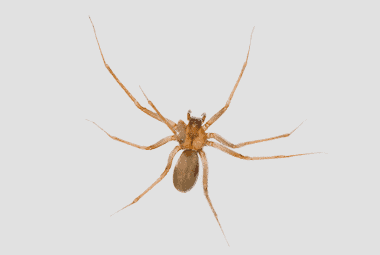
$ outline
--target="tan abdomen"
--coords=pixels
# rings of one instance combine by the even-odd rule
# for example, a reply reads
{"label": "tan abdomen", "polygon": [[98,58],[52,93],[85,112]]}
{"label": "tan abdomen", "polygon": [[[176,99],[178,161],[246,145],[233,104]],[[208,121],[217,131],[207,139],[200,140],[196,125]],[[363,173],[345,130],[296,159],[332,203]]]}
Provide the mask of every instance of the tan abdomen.
{"label": "tan abdomen", "polygon": [[184,150],[179,159],[175,167],[173,177],[173,182],[176,189],[181,192],[186,192],[190,190],[195,184],[197,180],[199,171],[199,164],[197,152],[192,150]]}

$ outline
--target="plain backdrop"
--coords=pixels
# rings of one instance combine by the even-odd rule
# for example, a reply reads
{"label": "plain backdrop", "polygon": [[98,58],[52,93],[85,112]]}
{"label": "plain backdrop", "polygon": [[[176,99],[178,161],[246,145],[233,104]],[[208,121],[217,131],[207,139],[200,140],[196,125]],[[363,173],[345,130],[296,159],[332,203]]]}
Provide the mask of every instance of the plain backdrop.
{"label": "plain backdrop", "polygon": [[[1,39],[0,43],[1,171],[0,254],[302,254],[380,254],[380,229],[378,141],[379,117],[379,17],[375,1],[204,1],[7,1],[2,3],[0,14]],[[111,134],[136,144],[149,145],[172,133],[166,126],[138,110],[104,67],[88,15],[93,21],[107,62],[119,78],[142,105],[151,109],[140,90],[139,84],[164,116],[174,121],[185,120],[189,108],[199,118],[204,111],[209,118],[223,107],[237,79],[247,54],[251,29],[255,26],[248,65],[229,109],[208,131],[217,133],[234,143],[266,138],[290,132],[305,120],[298,130],[289,137],[236,149],[242,155],[257,156],[284,155],[311,152],[328,153],[282,159],[249,161],[239,159],[212,148],[205,148],[209,164],[209,190],[211,199],[230,245],[226,242],[203,194],[201,178],[191,192],[183,194],[175,189],[172,182],[172,172],[137,203],[110,218],[114,212],[131,202],[159,177],[166,165],[169,153],[177,143],[171,142],[155,150],[145,151],[114,141],[86,119],[94,121]]]}

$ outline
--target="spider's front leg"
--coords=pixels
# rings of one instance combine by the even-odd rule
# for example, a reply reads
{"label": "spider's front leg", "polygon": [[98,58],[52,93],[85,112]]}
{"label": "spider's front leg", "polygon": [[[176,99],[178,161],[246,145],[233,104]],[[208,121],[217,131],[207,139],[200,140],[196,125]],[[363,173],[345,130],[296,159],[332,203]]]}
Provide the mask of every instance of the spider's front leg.
{"label": "spider's front leg", "polygon": [[[117,77],[110,67],[106,62],[101,49],[96,33],[96,31],[93,23],[92,22],[91,18],[89,16],[93,28],[96,39],[101,55],[103,61],[105,66],[110,73],[116,81],[120,86],[126,93],[130,98],[136,106],[139,109],[148,115],[160,121],[164,122],[158,114],[151,111],[140,105],[139,103],[126,88]],[[168,119],[165,119],[166,121],[170,123],[170,125],[176,128],[176,123]]]}
{"label": "spider's front leg", "polygon": [[205,131],[227,110],[229,106],[236,89],[238,89],[237,88],[242,77],[245,69],[246,68],[250,50],[252,36],[254,29],[254,27],[253,27],[250,38],[250,42],[248,51],[245,63],[243,65],[241,72],[235,85],[227,101],[225,106],[218,112],[203,126]]}

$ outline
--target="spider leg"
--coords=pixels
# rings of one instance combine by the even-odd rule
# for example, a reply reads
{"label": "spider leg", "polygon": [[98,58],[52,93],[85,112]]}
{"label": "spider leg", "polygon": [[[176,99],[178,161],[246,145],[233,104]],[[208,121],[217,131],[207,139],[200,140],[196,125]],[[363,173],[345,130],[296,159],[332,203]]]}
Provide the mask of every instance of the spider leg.
{"label": "spider leg", "polygon": [[173,159],[177,152],[180,151],[180,146],[176,146],[172,151],[169,156],[167,165],[164,171],[161,175],[150,187],[146,189],[143,193],[133,200],[133,202],[126,206],[122,208],[113,214],[110,216],[112,216],[117,213],[131,205],[135,203],[149,191],[165,177],[169,171],[172,164]]}
{"label": "spider leg", "polygon": [[147,97],[140,86],[140,88],[141,90],[148,102],[153,108],[160,117],[162,122],[164,122],[174,134],[174,136],[177,138],[178,137],[174,127],[171,125],[170,124],[162,115],[155,106]]}
{"label": "spider leg", "polygon": [[215,139],[224,145],[225,145],[232,148],[239,148],[248,145],[256,143],[258,143],[266,141],[274,140],[276,139],[290,136],[298,127],[302,125],[303,121],[299,126],[292,131],[293,132],[287,133],[282,135],[269,138],[251,141],[235,144],[229,142],[219,135],[215,133],[207,133],[207,139],[213,138]]}
{"label": "spider leg", "polygon": [[207,130],[209,126],[210,126],[227,110],[229,106],[236,89],[238,89],[237,88],[242,77],[245,69],[246,68],[250,50],[252,35],[252,34],[254,30],[254,26],[251,33],[251,34],[249,47],[247,55],[246,60],[242,68],[241,72],[235,85],[224,107],[218,112],[203,126],[205,131],[206,130]]}
{"label": "spider leg", "polygon": [[113,136],[108,133],[97,124],[95,122],[88,120],[94,124],[107,134],[109,137],[117,141],[133,146],[140,149],[148,150],[152,150],[157,148],[167,143],[167,142],[176,140],[174,136],[169,136],[165,138],[162,139],[156,143],[152,145],[148,146],[143,146],[132,143],[119,138],[115,136]]}
{"label": "spider leg", "polygon": [[290,157],[299,156],[313,154],[321,153],[323,152],[306,153],[302,154],[286,155],[267,156],[261,157],[254,157],[244,156],[222,145],[215,143],[211,141],[207,141],[205,145],[210,146],[220,150],[235,157],[242,159],[249,160],[262,160],[267,159],[286,158]]}
{"label": "spider leg", "polygon": [[228,245],[230,245],[229,244],[223,230],[219,221],[215,210],[214,209],[209,196],[208,193],[208,165],[206,156],[204,151],[200,149],[199,154],[202,162],[203,168],[203,185],[204,193],[209,204],[218,223],[223,234]]}
{"label": "spider leg", "polygon": [[[96,33],[95,28],[90,17],[89,17],[93,27],[95,36],[105,67],[107,68],[110,73],[120,86],[127,94],[134,103],[138,109],[139,109],[150,116],[160,121],[162,121],[159,115],[141,106],[139,103],[126,88],[120,81],[111,69],[109,65],[105,62],[105,59],[102,53],[102,52]],[[176,125],[173,121],[172,121],[168,119],[167,120],[175,129]]]}

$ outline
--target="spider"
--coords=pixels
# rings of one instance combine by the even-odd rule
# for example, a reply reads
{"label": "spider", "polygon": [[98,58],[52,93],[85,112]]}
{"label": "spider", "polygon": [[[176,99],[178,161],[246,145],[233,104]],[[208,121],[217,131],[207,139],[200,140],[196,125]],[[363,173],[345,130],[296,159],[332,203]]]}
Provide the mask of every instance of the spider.
{"label": "spider", "polygon": [[[217,121],[228,108],[246,67],[250,50],[252,36],[254,29],[252,29],[249,47],[246,59],[235,85],[224,107],[205,123],[206,117],[206,113],[202,113],[201,118],[191,116],[191,109],[187,113],[187,125],[184,121],[179,120],[178,124],[164,117],[155,106],[148,98],[140,87],[141,90],[148,102],[155,112],[153,112],[141,106],[139,103],[119,80],[105,60],[96,33],[95,28],[90,17],[89,17],[92,25],[101,56],[105,66],[116,81],[127,94],[137,107],[139,109],[148,115],[166,124],[173,133],[173,135],[164,138],[152,145],[148,146],[142,146],[124,140],[109,134],[94,122],[90,121],[100,128],[111,138],[117,141],[145,150],[153,150],[171,141],[176,141],[180,144],[173,149],[169,155],[168,162],[164,171],[158,179],[131,203],[111,215],[111,216],[117,213],[138,201],[167,175],[171,167],[174,156],[181,150],[183,150],[174,169],[173,182],[176,189],[181,192],[186,192],[190,191],[197,181],[199,170],[199,163],[198,154],[200,158],[203,166],[203,187],[205,196],[213,213],[228,244],[228,242],[214,209],[208,193],[208,165],[206,155],[202,147],[207,146],[213,147],[233,156],[241,159],[250,160],[258,160],[284,158],[313,154],[316,153],[308,153],[289,155],[283,155],[260,157],[254,157],[244,156],[228,148],[239,148],[248,145],[276,139],[290,136],[302,123],[296,128],[292,132],[269,138],[234,144],[226,140],[216,133],[206,133],[206,130],[216,121]],[[219,144],[209,140],[213,138],[222,144]]]}

